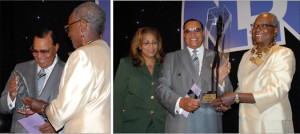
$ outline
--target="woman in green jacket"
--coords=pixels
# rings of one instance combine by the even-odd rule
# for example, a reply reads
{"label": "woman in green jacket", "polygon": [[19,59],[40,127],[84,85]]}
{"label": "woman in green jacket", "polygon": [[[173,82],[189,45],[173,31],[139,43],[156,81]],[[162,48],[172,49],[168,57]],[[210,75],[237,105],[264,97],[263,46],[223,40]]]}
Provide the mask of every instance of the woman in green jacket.
{"label": "woman in green jacket", "polygon": [[132,41],[131,46],[130,56],[121,59],[115,78],[114,83],[114,133],[163,133],[165,124],[165,111],[164,107],[160,104],[156,98],[155,93],[155,89],[157,86],[159,75],[160,66],[163,60],[162,40],[160,35],[158,31],[154,28],[147,27],[143,27],[138,29]]}

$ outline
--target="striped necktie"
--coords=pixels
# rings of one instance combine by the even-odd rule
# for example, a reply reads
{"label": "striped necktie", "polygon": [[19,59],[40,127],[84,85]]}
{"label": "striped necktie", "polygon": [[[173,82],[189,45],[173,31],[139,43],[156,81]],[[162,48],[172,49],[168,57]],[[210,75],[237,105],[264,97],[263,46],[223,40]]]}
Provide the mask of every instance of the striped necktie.
{"label": "striped necktie", "polygon": [[38,73],[38,95],[40,95],[42,93],[43,89],[43,87],[45,79],[46,74],[44,69],[42,68]]}
{"label": "striped necktie", "polygon": [[192,58],[193,64],[194,62],[195,69],[198,73],[199,71],[199,60],[197,54],[198,51],[195,49],[191,52],[193,52]]}

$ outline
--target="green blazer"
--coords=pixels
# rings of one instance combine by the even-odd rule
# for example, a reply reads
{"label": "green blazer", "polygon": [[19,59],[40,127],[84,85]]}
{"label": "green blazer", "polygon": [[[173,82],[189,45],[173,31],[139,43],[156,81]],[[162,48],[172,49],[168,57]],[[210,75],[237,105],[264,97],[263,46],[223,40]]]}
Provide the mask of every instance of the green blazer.
{"label": "green blazer", "polygon": [[152,77],[145,63],[142,67],[136,67],[131,64],[132,59],[131,57],[121,58],[114,82],[114,133],[144,133],[148,132],[153,133],[163,133],[165,124],[165,117],[166,111],[162,105],[157,101],[155,94],[155,90],[158,84],[157,84],[159,76],[160,64],[159,66],[156,60],[154,69]]}

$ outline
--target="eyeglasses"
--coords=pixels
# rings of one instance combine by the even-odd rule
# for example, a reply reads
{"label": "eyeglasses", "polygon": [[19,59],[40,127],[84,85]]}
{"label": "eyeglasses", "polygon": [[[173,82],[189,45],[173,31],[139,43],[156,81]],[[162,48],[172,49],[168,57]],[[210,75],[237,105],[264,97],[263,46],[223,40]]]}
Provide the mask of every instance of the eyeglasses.
{"label": "eyeglasses", "polygon": [[141,43],[147,46],[151,45],[149,44],[156,45],[159,43],[157,41],[152,41],[154,42],[147,42]]}
{"label": "eyeglasses", "polygon": [[33,56],[37,56],[40,52],[41,55],[46,55],[50,54],[50,51],[52,48],[49,49],[39,50],[34,49],[33,46],[31,46],[30,51],[32,52]]}
{"label": "eyeglasses", "polygon": [[184,33],[187,34],[191,34],[193,31],[198,34],[199,33],[202,31],[202,28],[196,27],[195,28],[191,28],[184,30]]}
{"label": "eyeglasses", "polygon": [[251,24],[251,27],[252,29],[257,28],[263,28],[264,29],[268,27],[277,27],[273,25],[263,24],[259,25],[255,24]]}
{"label": "eyeglasses", "polygon": [[71,24],[72,25],[80,21],[82,19],[78,20],[69,24],[65,26],[64,27],[65,30],[68,34],[69,32]]}

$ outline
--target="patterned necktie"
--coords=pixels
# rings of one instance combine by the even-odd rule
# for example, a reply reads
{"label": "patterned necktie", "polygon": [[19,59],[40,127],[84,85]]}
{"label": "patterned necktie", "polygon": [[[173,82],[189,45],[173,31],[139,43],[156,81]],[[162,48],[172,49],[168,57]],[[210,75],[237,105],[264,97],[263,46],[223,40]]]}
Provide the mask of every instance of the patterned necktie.
{"label": "patterned necktie", "polygon": [[40,95],[43,89],[43,87],[45,79],[46,74],[44,69],[42,68],[38,73],[38,95]]}
{"label": "patterned necktie", "polygon": [[198,52],[195,48],[193,51],[192,60],[194,64],[195,68],[196,71],[199,72],[199,60],[197,56],[197,52]]}

